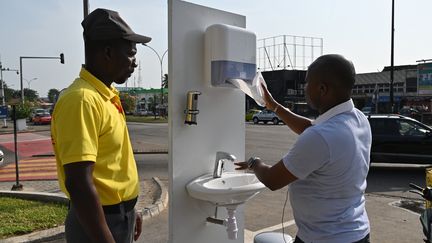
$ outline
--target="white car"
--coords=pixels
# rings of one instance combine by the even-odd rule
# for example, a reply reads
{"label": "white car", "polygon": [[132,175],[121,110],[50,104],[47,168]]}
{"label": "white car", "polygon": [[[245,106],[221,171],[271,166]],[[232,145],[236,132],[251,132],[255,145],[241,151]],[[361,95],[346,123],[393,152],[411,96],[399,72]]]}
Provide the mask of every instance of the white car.
{"label": "white car", "polygon": [[279,123],[280,122],[284,123],[283,122],[273,111],[266,109],[254,114],[252,118],[254,124],[258,124],[261,121],[265,124],[270,121],[275,125]]}

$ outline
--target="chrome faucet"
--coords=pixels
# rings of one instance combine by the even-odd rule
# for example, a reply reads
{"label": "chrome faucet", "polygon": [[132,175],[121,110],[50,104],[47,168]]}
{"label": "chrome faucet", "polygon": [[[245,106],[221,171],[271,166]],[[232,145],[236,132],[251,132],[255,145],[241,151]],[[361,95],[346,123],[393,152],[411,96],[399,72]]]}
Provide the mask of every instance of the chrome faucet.
{"label": "chrome faucet", "polygon": [[224,161],[227,160],[229,160],[233,162],[237,159],[236,158],[234,155],[224,152],[218,151],[216,154],[216,158],[214,168],[213,178],[220,178],[222,175],[224,165]]}

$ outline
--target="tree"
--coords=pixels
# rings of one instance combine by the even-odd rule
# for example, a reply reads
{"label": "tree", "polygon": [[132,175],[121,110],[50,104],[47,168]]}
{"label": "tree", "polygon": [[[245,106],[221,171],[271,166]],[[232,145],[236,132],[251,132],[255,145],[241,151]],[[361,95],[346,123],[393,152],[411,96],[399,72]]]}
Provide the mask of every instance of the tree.
{"label": "tree", "polygon": [[12,119],[25,119],[29,118],[31,113],[32,105],[30,102],[26,101],[25,100],[24,104],[20,103],[17,105],[16,106],[15,116],[14,118],[13,113],[11,110],[10,112]]}
{"label": "tree", "polygon": [[14,90],[8,87],[6,83],[4,81],[4,89],[5,101],[7,102],[11,100],[13,96]]}
{"label": "tree", "polygon": [[32,101],[36,101],[39,97],[39,96],[37,92],[38,91],[32,90],[34,89],[25,88],[24,91],[24,95],[27,100]]}
{"label": "tree", "polygon": [[48,98],[51,103],[55,103],[57,99],[60,92],[59,90],[55,89],[50,89],[48,92]]}
{"label": "tree", "polygon": [[162,88],[168,88],[168,83],[169,79],[168,78],[168,74],[164,74],[162,84]]}
{"label": "tree", "polygon": [[149,97],[148,100],[148,109],[151,111],[155,111],[156,101],[156,96],[152,96],[154,97]]}
{"label": "tree", "polygon": [[[28,88],[24,88],[24,94],[25,100],[32,101],[36,101],[38,99],[38,95],[37,91]],[[19,90],[13,90],[12,98],[21,98],[21,91]]]}
{"label": "tree", "polygon": [[135,97],[130,95],[127,93],[120,93],[120,98],[122,105],[123,108],[126,114],[132,114],[135,109],[136,103],[136,99]]}

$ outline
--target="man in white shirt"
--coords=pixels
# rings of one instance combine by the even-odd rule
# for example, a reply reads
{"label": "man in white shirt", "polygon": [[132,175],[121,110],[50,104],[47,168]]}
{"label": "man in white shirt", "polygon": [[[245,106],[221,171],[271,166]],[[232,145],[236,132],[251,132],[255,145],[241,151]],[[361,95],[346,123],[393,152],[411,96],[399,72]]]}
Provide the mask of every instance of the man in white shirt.
{"label": "man in white shirt", "polygon": [[254,171],[259,180],[272,190],[277,190],[289,184],[289,196],[298,230],[295,243],[322,243],[326,242],[339,243],[347,243],[352,242],[359,243],[370,242],[369,237],[370,229],[368,217],[365,208],[365,201],[364,192],[366,188],[366,179],[369,167],[371,140],[371,130],[367,119],[362,112],[355,108],[351,98],[351,91],[355,81],[355,70],[353,64],[342,56],[333,54],[321,56],[309,66],[306,78],[305,94],[308,104],[319,112],[320,116],[314,121],[296,114],[276,102],[264,86],[264,97],[267,108],[274,111],[292,130],[300,135],[298,139],[289,152],[277,163],[273,166],[266,165],[257,157],[253,157],[247,162],[236,163],[239,170],[248,168]]}

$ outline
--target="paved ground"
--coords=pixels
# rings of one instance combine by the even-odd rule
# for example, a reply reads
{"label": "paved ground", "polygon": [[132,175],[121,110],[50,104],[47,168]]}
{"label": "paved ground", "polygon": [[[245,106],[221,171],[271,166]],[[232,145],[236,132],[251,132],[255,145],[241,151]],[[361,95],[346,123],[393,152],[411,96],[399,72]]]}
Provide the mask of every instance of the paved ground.
{"label": "paved ground", "polygon": [[[371,223],[371,234],[372,242],[403,242],[422,242],[423,237],[419,220],[419,215],[404,209],[392,206],[392,204],[401,200],[417,201],[418,197],[409,193],[407,187],[409,181],[424,185],[424,169],[410,168],[373,167],[369,173],[366,200],[367,209]],[[295,235],[297,229],[293,220],[291,207],[288,202],[285,208],[283,207],[286,197],[286,188],[275,192],[265,190],[246,204],[245,209],[245,238],[247,243],[252,242],[253,235],[265,231],[281,231],[283,222],[285,232],[291,235]],[[296,136],[282,126],[264,126],[246,125],[246,157],[253,155],[258,155],[266,161],[277,161],[295,140]],[[141,178],[145,181],[155,175],[161,178],[168,187],[168,156],[161,154],[154,155],[137,155],[137,162]],[[139,242],[155,243],[168,241],[168,216],[169,208],[159,215],[144,222],[143,229],[143,234]],[[25,187],[52,192],[59,191],[55,181],[36,181],[28,182],[23,182]],[[163,141],[148,124],[144,130],[137,124],[136,133],[147,131],[142,135],[154,139],[159,147],[164,145]],[[0,187],[10,188],[13,182],[1,182]],[[166,128],[158,124],[155,129],[165,132]],[[64,242],[64,240],[58,240],[53,242]],[[225,243],[225,238],[220,240]],[[284,219],[281,218],[284,211]],[[167,136],[164,132],[163,137]]]}
{"label": "paved ground", "polygon": [[[62,193],[58,186],[55,159],[53,156],[46,156],[53,154],[49,132],[49,126],[29,126],[27,131],[17,132],[17,144],[19,171],[19,182],[23,187],[24,191],[31,191],[55,193]],[[10,123],[8,128],[0,128],[0,147],[5,154],[5,162],[0,165],[0,190],[10,190],[16,183],[15,156],[15,148],[13,127]],[[142,177],[140,172],[141,179],[140,184],[141,193],[136,208],[142,209],[153,204],[160,193],[160,189],[151,178],[158,175],[145,173]],[[141,152],[161,152],[166,151],[166,147],[159,144],[146,143],[142,141],[135,145],[135,148],[141,148],[145,147],[147,151],[143,149],[137,149]],[[149,161],[154,159],[156,155],[147,155]],[[142,162],[144,155],[137,155]],[[53,242],[65,242],[61,239]],[[166,161],[166,155],[158,155],[165,156]]]}

